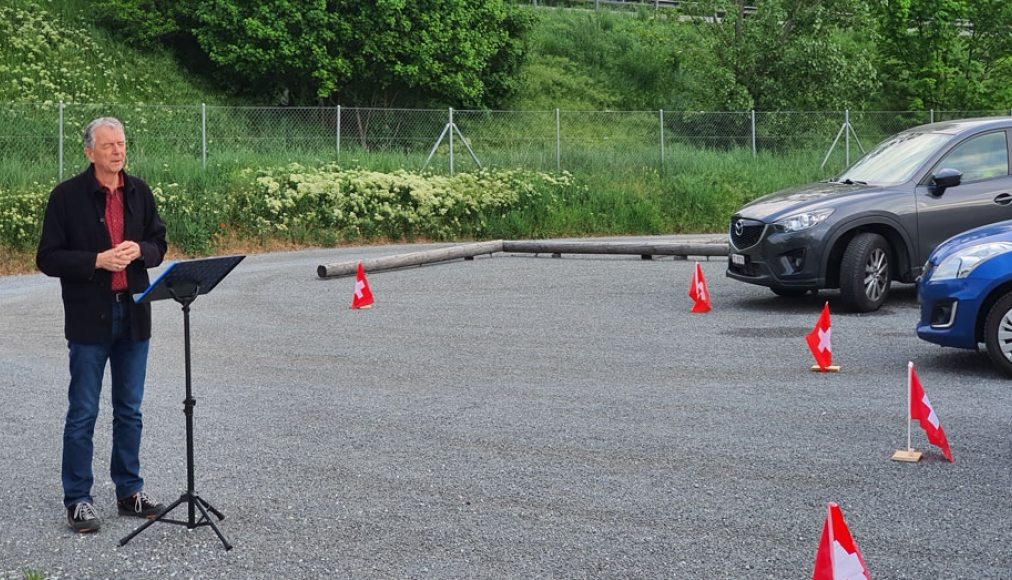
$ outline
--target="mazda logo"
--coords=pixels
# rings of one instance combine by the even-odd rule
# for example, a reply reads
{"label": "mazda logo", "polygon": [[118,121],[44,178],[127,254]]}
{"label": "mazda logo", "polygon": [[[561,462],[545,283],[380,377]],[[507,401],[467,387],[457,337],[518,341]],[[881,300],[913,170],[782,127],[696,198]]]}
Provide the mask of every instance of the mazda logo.
{"label": "mazda logo", "polygon": [[743,234],[744,226],[743,221],[739,219],[734,224],[734,231],[736,235],[740,236]]}

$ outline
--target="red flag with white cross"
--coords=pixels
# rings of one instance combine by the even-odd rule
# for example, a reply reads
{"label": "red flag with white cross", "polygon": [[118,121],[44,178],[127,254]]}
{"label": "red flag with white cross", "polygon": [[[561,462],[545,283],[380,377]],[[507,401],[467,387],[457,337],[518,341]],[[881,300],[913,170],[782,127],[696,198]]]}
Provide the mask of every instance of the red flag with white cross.
{"label": "red flag with white cross", "polygon": [[822,534],[816,556],[812,580],[870,580],[870,575],[859,550],[842,516],[842,512],[837,504],[829,502]]}
{"label": "red flag with white cross", "polygon": [[827,300],[816,324],[811,333],[806,336],[806,341],[815,359],[820,371],[824,372],[829,369],[832,363],[831,328],[829,305]]}
{"label": "red flag with white cross", "polygon": [[358,264],[355,288],[353,296],[353,300],[350,308],[355,309],[370,308],[374,302],[373,296],[370,289],[367,281],[362,263],[360,261]]}
{"label": "red flag with white cross", "polygon": [[705,279],[699,262],[696,262],[688,294],[694,303],[691,313],[705,313],[711,311],[711,304],[710,297]]}
{"label": "red flag with white cross", "polygon": [[914,369],[912,361],[908,365],[909,396],[910,418],[917,420],[926,433],[928,441],[940,449],[948,461],[954,461],[948,441],[939,419],[932,406]]}

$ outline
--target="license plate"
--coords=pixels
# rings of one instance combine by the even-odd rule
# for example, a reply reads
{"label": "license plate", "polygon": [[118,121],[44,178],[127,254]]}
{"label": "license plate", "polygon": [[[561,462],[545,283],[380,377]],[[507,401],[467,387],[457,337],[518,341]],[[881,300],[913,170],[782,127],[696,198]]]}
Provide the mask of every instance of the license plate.
{"label": "license plate", "polygon": [[741,254],[736,254],[731,254],[731,260],[732,264],[739,266],[744,266],[746,263],[746,256]]}

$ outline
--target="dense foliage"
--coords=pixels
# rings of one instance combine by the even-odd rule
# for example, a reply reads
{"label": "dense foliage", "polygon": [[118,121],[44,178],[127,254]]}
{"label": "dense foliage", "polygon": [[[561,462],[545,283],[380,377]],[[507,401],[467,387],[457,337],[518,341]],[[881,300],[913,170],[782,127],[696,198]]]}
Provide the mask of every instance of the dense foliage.
{"label": "dense foliage", "polygon": [[531,36],[531,50],[523,69],[523,88],[517,95],[515,106],[522,109],[648,110],[660,108],[677,110],[689,105],[682,76],[682,55],[687,45],[686,28],[667,18],[659,17],[651,10],[642,10],[636,13],[543,10],[536,13],[540,19]]}
{"label": "dense foliage", "polygon": [[[5,9],[0,24],[13,45],[0,49],[36,57],[0,59],[1,92],[14,101],[103,101],[110,94],[135,92],[98,63],[104,59],[131,60],[131,53],[109,49],[106,38],[124,39],[145,53],[172,54],[190,70],[226,89],[227,97],[265,105],[342,104],[346,106],[564,109],[767,110],[1002,110],[1012,101],[1012,3],[1002,0],[764,0],[755,11],[751,0],[686,0],[677,10],[648,8],[649,1],[636,10],[586,10],[571,1],[567,10],[508,0],[373,0],[94,0],[61,0],[45,6],[19,0]],[[146,89],[142,102],[168,102],[164,67],[134,85]],[[39,51],[59,51],[60,67],[39,67]],[[109,31],[97,36],[88,30],[88,18]],[[62,16],[62,26],[46,10]]]}
{"label": "dense foliage", "polygon": [[869,49],[871,44],[865,31],[874,30],[865,0],[765,0],[756,13],[746,13],[744,0],[722,1],[704,0],[683,3],[700,40],[691,46],[691,58],[685,59],[691,94],[695,95],[694,109],[741,110],[828,110],[863,107],[872,103],[879,85]]}
{"label": "dense foliage", "polygon": [[262,0],[256,3],[237,0],[181,0],[167,3],[142,0],[97,0],[103,18],[138,46],[167,43],[180,53],[191,55],[198,69],[202,69],[234,91],[274,101],[266,104],[327,104],[395,106],[426,106],[434,104],[479,107],[498,104],[517,88],[515,80],[524,55],[524,37],[533,22],[529,15],[500,0],[473,2],[466,0],[379,0],[367,3],[356,0]]}
{"label": "dense foliage", "polygon": [[901,110],[912,109],[973,110],[1008,109],[1012,106],[1012,4],[1007,0],[895,0],[878,6],[881,38],[879,44],[881,77],[883,81],[883,106]]}

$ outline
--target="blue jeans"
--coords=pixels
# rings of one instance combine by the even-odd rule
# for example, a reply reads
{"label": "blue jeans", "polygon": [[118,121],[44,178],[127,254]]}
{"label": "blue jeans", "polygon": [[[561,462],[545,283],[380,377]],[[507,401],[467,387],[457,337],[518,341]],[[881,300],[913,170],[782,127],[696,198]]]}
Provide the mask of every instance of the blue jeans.
{"label": "blue jeans", "polygon": [[92,468],[93,454],[93,434],[98,413],[103,376],[108,360],[111,372],[111,400],[113,407],[113,436],[110,475],[116,486],[117,498],[123,498],[143,489],[143,480],[140,476],[139,452],[142,428],[141,404],[143,396],[149,341],[135,341],[130,338],[129,306],[125,303],[113,303],[112,338],[110,342],[94,344],[68,341],[71,382],[68,391],[69,406],[65,422],[63,441],[62,478],[64,490],[64,504],[68,507],[82,501],[93,501],[91,490],[94,480]]}

